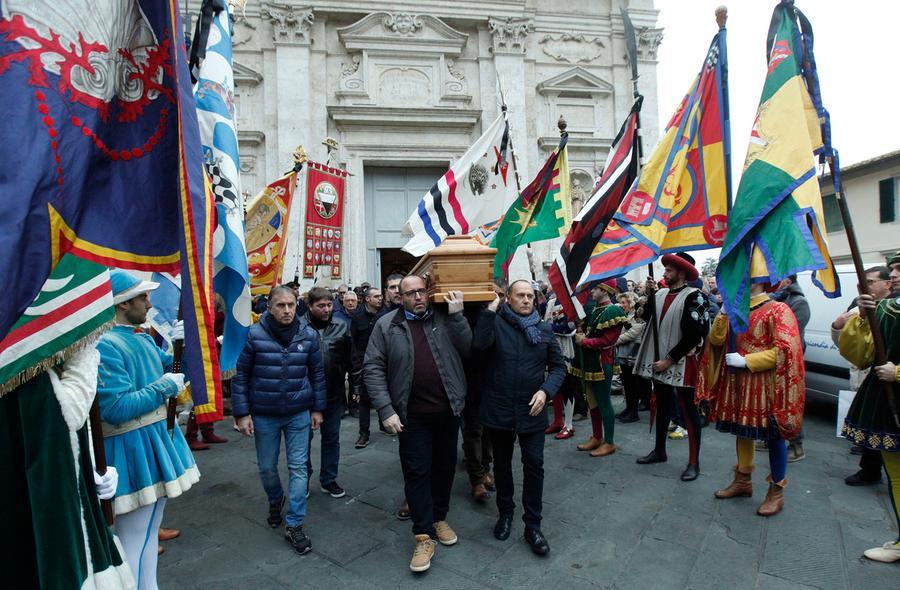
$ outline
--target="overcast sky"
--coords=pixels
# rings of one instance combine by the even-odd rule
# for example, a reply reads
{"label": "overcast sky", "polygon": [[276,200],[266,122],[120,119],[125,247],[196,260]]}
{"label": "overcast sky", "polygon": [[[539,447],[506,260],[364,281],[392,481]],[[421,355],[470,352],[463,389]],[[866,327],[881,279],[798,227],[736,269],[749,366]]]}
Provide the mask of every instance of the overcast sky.
{"label": "overcast sky", "polygon": [[[810,19],[814,32],[815,52],[824,106],[831,114],[833,144],[839,151],[844,166],[900,148],[900,114],[897,107],[900,96],[900,68],[896,65],[900,50],[900,2],[889,0],[858,0],[851,2],[832,0],[797,0],[795,5]],[[713,35],[717,30],[714,17],[715,7],[724,4],[728,6],[727,41],[734,177],[736,190],[766,71],[765,46],[768,27],[776,0],[742,0],[729,3],[718,0],[654,0],[659,12],[658,25],[666,30],[659,50],[658,79],[659,117],[661,127],[668,121],[699,69]]]}

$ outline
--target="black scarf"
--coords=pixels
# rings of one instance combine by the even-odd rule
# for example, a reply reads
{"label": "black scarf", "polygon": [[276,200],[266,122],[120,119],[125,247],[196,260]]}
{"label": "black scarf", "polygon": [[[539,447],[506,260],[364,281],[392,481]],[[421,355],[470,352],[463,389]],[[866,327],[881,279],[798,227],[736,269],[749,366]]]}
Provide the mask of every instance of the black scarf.
{"label": "black scarf", "polygon": [[266,326],[274,338],[280,343],[282,347],[287,347],[290,343],[297,332],[299,325],[299,320],[296,314],[291,323],[287,325],[280,324],[270,313],[265,316]]}

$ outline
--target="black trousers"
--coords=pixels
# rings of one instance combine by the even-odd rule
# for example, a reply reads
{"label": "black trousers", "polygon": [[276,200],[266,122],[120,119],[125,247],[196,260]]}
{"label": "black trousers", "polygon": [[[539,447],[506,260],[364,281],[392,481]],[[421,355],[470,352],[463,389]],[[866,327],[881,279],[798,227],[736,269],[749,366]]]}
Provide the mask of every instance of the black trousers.
{"label": "black trousers", "polygon": [[699,454],[701,435],[701,423],[700,416],[694,401],[694,387],[677,387],[653,381],[653,386],[656,397],[656,427],[655,450],[657,454],[665,455],[668,432],[668,427],[674,408],[674,404],[679,404],[688,431],[689,445],[689,464],[699,464]]}
{"label": "black trousers", "polygon": [[414,535],[427,534],[436,539],[433,523],[446,519],[454,475],[457,454],[459,419],[449,413],[409,415],[399,436],[399,451],[404,479],[406,499],[409,505]]}
{"label": "black trousers", "polygon": [[859,463],[860,470],[863,472],[865,478],[872,480],[881,478],[882,462],[881,452],[865,448],[863,448]]}
{"label": "black trousers", "polygon": [[465,459],[465,464],[471,485],[482,483],[484,476],[490,472],[492,460],[492,448],[489,438],[484,434],[480,419],[480,405],[478,396],[469,394],[463,412],[462,434],[463,438],[462,446]]}
{"label": "black trousers", "polygon": [[630,413],[634,413],[638,411],[638,406],[640,398],[640,393],[639,388],[640,384],[638,379],[633,373],[633,365],[623,364],[619,364],[620,368],[626,405],[626,411]]}
{"label": "black trousers", "polygon": [[545,436],[542,430],[528,433],[518,433],[485,427],[484,430],[490,438],[494,453],[494,470],[497,507],[501,515],[512,515],[515,509],[514,494],[514,485],[512,473],[512,458],[515,441],[518,437],[523,467],[523,483],[522,502],[524,510],[523,520],[527,528],[540,528],[542,508],[543,478],[544,474],[543,463],[544,440]]}

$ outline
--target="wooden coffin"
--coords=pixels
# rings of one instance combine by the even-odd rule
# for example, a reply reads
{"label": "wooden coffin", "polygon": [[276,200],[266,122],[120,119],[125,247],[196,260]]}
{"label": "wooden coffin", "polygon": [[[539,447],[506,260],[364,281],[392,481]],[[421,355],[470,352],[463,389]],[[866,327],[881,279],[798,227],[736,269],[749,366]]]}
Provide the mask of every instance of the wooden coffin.
{"label": "wooden coffin", "polygon": [[429,289],[432,302],[443,302],[445,294],[454,290],[463,291],[465,302],[480,302],[493,301],[495,296],[492,285],[494,256],[498,250],[483,245],[470,236],[449,236],[437,247],[425,254],[409,273],[423,277]]}

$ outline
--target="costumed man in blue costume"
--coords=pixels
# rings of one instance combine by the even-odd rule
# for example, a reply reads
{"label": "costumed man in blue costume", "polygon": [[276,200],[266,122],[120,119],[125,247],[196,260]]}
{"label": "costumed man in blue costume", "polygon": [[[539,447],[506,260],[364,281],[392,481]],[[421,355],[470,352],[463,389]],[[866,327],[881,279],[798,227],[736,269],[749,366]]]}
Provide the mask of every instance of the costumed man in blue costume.
{"label": "costumed man in blue costume", "polygon": [[142,281],[126,271],[114,270],[110,273],[116,314],[116,326],[102,336],[97,346],[100,356],[97,393],[98,392],[108,465],[117,468],[119,479],[115,500],[116,530],[140,590],[156,590],[157,538],[167,498],[178,497],[199,480],[199,472],[182,432],[176,427],[172,436],[168,434],[165,421],[167,400],[184,390],[184,375],[170,372],[174,357],[160,349],[149,335],[138,329],[145,322],[150,305],[148,293],[158,287],[157,283]]}

